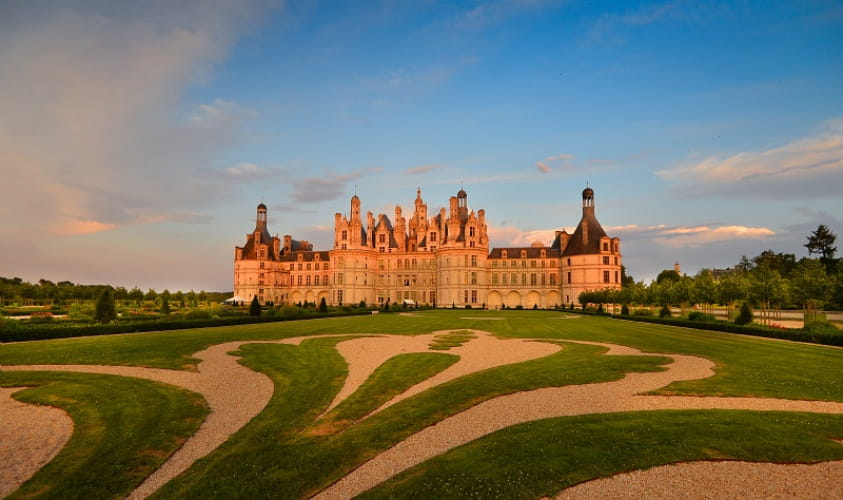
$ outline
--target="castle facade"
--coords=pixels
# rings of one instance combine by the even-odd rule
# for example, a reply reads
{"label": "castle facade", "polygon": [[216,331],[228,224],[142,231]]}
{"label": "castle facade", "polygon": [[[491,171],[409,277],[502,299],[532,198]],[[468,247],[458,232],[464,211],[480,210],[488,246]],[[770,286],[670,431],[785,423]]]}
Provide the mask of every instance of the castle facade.
{"label": "castle facade", "polygon": [[235,247],[234,278],[235,301],[250,302],[256,295],[260,303],[319,303],[323,297],[329,305],[355,304],[382,305],[396,303],[431,305],[438,307],[547,308],[578,303],[580,292],[620,287],[622,258],[619,238],[609,238],[595,217],[594,191],[587,187],[582,193],[582,217],[574,232],[557,231],[550,246],[538,241],[527,247],[490,248],[484,210],[472,211],[468,205],[467,193],[462,189],[449,200],[449,208],[431,215],[418,190],[412,217],[405,218],[401,207],[397,205],[393,218],[368,212],[363,220],[359,196],[352,196],[349,214],[335,214],[335,233],[333,249],[316,252],[310,242],[293,240],[291,236],[271,236],[267,228],[267,207],[263,204],[258,205],[256,226],[243,247]]}

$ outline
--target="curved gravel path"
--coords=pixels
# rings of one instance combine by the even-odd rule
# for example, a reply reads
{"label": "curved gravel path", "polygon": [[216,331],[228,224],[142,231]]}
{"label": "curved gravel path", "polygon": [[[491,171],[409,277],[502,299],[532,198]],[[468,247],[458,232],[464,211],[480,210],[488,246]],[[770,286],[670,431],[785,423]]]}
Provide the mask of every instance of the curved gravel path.
{"label": "curved gravel path", "polygon": [[[697,357],[667,354],[645,354],[633,348],[597,343],[609,348],[608,355],[645,355],[671,357],[673,361],[664,372],[627,374],[623,379],[614,382],[541,389],[499,397],[480,404],[423,430],[372,459],[317,496],[321,498],[350,498],[427,459],[505,427],[532,420],[557,416],[637,410],[722,408],[843,413],[843,404],[768,399],[646,396],[636,395],[663,387],[675,381],[704,378],[713,375],[713,362]],[[0,370],[48,370],[110,374],[142,378],[179,386],[201,394],[208,401],[211,411],[199,430],[156,471],[131,494],[129,498],[145,498],[165,483],[190,467],[194,461],[210,453],[264,409],[274,392],[271,379],[239,364],[236,357],[228,354],[244,344],[261,343],[298,344],[310,336],[273,341],[240,341],[216,345],[193,355],[201,360],[197,372],[122,366],[56,365],[0,366]],[[409,352],[446,352],[460,355],[461,360],[437,375],[409,389],[384,405],[381,409],[433,386],[479,370],[549,355],[561,349],[555,344],[523,339],[498,339],[488,332],[472,331],[478,337],[448,351],[430,351],[428,346],[436,336],[450,331],[413,337],[377,334],[352,334],[354,338],[338,343],[337,348],[349,363],[349,377],[330,407],[335,406],[357,389],[378,366],[394,355]],[[6,491],[12,491],[54,456],[72,433],[72,421],[59,409],[22,404],[9,398],[21,388],[0,389],[0,433],[28,436],[23,446],[4,446],[12,440],[0,439],[0,464],[14,464],[11,471],[0,466],[0,489],[8,477],[23,477]],[[727,479],[736,463],[730,461],[717,476]],[[21,453],[23,447],[33,450],[40,458],[28,460]],[[67,437],[53,436],[47,429],[63,426]],[[38,411],[52,424],[37,425]],[[806,470],[825,470],[821,467],[807,466]],[[339,337],[343,335],[326,335],[321,338]],[[752,464],[779,467],[770,464]]]}
{"label": "curved gravel path", "polygon": [[808,465],[800,464],[774,464],[724,461],[712,462],[705,461],[667,465],[617,475],[580,484],[562,491],[553,500],[588,500],[598,498],[606,500],[623,500],[631,498],[683,499],[702,498],[709,500],[757,499],[761,500],[774,499],[789,500],[793,499],[814,500],[843,499],[843,461],[829,462]]}
{"label": "curved gravel path", "polygon": [[13,388],[0,388],[0,454],[0,499],[17,489],[36,472],[56,456],[70,438],[74,428],[72,420],[67,413],[53,406],[28,404],[12,399],[12,394],[26,389],[24,386]]}
{"label": "curved gravel path", "polygon": [[608,355],[666,356],[674,359],[666,371],[651,373],[629,373],[623,379],[612,382],[560,387],[551,387],[517,393],[488,400],[422,430],[378,455],[312,498],[322,500],[351,498],[424,461],[496,431],[518,424],[540,419],[564,416],[644,410],[677,409],[731,409],[801,411],[824,413],[843,413],[843,403],[797,401],[755,398],[679,397],[649,396],[639,395],[665,386],[675,381],[700,379],[712,376],[714,363],[706,359],[687,355],[643,353],[633,348],[605,345],[610,348]]}

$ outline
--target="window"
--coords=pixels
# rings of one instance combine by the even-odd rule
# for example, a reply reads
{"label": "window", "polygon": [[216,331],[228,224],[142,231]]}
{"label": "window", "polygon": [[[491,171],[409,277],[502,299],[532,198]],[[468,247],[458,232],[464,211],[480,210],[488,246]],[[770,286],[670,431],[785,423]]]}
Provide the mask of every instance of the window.
{"label": "window", "polygon": [[530,283],[533,287],[534,286],[537,284],[537,277],[536,273],[531,273],[530,278]]}
{"label": "window", "polygon": [[618,265],[619,261],[618,257],[614,257],[614,264],[617,265]]}
{"label": "window", "polygon": [[610,260],[609,256],[603,256],[603,265],[608,265],[610,264]]}
{"label": "window", "polygon": [[507,250],[503,250],[502,253],[502,257],[503,259],[507,259],[508,258],[508,254]]}
{"label": "window", "polygon": [[341,305],[343,301],[343,290],[337,290],[337,303]]}
{"label": "window", "polygon": [[567,283],[570,284],[571,284],[572,280],[571,279],[571,272],[568,272],[567,275]]}
{"label": "window", "polygon": [[319,275],[314,275],[314,284],[315,286],[319,286]]}
{"label": "window", "polygon": [[337,273],[336,276],[336,284],[341,285],[343,284],[343,273]]}
{"label": "window", "polygon": [[521,266],[522,268],[526,268],[527,267],[527,263],[526,260],[522,260],[521,262]]}
{"label": "window", "polygon": [[306,270],[309,271],[311,270],[311,263],[307,263],[306,266]]}
{"label": "window", "polygon": [[497,285],[498,283],[498,275],[497,273],[493,273],[492,276],[492,285]]}
{"label": "window", "polygon": [[302,285],[302,281],[303,277],[300,275],[298,275],[297,278],[297,285],[300,286]]}
{"label": "window", "polygon": [[526,250],[521,250],[520,255],[520,256],[522,259],[526,258]]}
{"label": "window", "polygon": [[609,251],[609,248],[608,243],[604,242],[602,245],[603,251]]}
{"label": "window", "polygon": [[522,273],[521,278],[521,283],[522,285],[526,285],[527,283],[527,277],[526,273]]}
{"label": "window", "polygon": [[470,237],[474,237],[475,235],[475,228],[474,226],[470,226],[469,229],[469,235]]}
{"label": "window", "polygon": [[300,262],[297,267],[298,270],[301,271],[303,267],[303,266]]}
{"label": "window", "polygon": [[619,272],[617,271],[615,271],[614,274],[615,279],[614,282],[617,283],[619,282]]}
{"label": "window", "polygon": [[348,238],[348,232],[347,230],[343,230],[342,232],[341,239],[343,240],[347,240]]}
{"label": "window", "polygon": [[378,242],[382,244],[385,243],[385,234],[382,233],[378,235]]}
{"label": "window", "polygon": [[478,303],[477,302],[477,290],[472,290],[471,293],[471,302],[474,304]]}
{"label": "window", "polygon": [[551,273],[549,276],[550,285],[556,285],[556,275],[555,273]]}
{"label": "window", "polygon": [[535,260],[531,260],[530,265],[531,268],[536,268],[537,266],[537,262]]}
{"label": "window", "polygon": [[603,282],[605,283],[609,283],[610,277],[610,272],[608,271],[603,271]]}
{"label": "window", "polygon": [[496,268],[498,267],[498,263],[497,261],[493,261],[492,264],[492,268]]}
{"label": "window", "polygon": [[471,258],[471,265],[472,267],[476,267],[477,265],[477,257],[476,255],[472,255]]}
{"label": "window", "polygon": [[517,261],[513,260],[511,262],[511,267],[513,268],[517,267]]}
{"label": "window", "polygon": [[311,285],[311,281],[312,279],[310,275],[307,275],[306,278],[306,285],[309,286]]}
{"label": "window", "polygon": [[471,275],[471,283],[472,285],[476,285],[477,283],[477,274],[476,272],[472,272]]}
{"label": "window", "polygon": [[260,269],[264,269],[265,265],[265,263],[264,262],[260,262],[259,267]]}
{"label": "window", "polygon": [[541,276],[541,285],[546,285],[547,279],[547,275],[544,273],[542,273]]}
{"label": "window", "polygon": [[328,285],[329,283],[328,275],[326,274],[324,275],[323,276],[322,281],[323,285]]}
{"label": "window", "polygon": [[464,290],[464,303],[468,303],[468,290]]}
{"label": "window", "polygon": [[431,231],[430,236],[431,243],[436,242],[436,238],[437,234],[436,232],[432,232]]}
{"label": "window", "polygon": [[518,282],[517,281],[517,274],[515,273],[511,273],[510,276],[510,282],[512,286],[516,286]]}

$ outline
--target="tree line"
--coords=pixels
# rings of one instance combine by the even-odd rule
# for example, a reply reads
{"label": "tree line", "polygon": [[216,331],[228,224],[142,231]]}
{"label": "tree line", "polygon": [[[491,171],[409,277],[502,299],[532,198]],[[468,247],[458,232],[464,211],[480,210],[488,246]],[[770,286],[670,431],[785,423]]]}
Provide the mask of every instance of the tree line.
{"label": "tree line", "polygon": [[724,270],[701,269],[695,276],[681,275],[674,270],[664,270],[648,285],[626,276],[621,289],[584,292],[579,298],[582,304],[636,304],[644,306],[667,306],[684,307],[698,306],[703,310],[710,309],[716,304],[733,308],[739,303],[749,303],[761,309],[768,309],[843,310],[843,259],[836,259],[835,235],[822,224],[809,237],[806,245],[810,255],[797,260],[795,255],[767,250],[751,259],[744,255],[734,267]]}
{"label": "tree line", "polygon": [[108,285],[91,285],[75,284],[69,281],[62,281],[55,283],[46,279],[41,279],[36,283],[27,282],[18,277],[10,278],[0,277],[0,304],[47,305],[62,305],[97,300],[102,294],[104,289],[109,289],[114,299],[119,301],[126,302],[134,301],[138,306],[147,301],[155,303],[159,303],[165,300],[183,307],[222,301],[230,296],[231,292],[208,292],[203,290],[196,292],[192,290],[187,292],[165,290],[158,292],[153,289],[149,289],[145,292],[137,287],[130,289],[121,286],[115,287]]}

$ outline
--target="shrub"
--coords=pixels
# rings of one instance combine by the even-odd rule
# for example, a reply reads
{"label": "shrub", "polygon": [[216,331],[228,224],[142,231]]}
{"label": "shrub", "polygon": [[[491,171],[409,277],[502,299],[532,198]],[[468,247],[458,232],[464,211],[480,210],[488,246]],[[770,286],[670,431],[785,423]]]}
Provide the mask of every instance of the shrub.
{"label": "shrub", "polygon": [[805,322],[803,329],[804,330],[811,333],[843,333],[843,331],[839,330],[836,326],[829,322],[820,320],[813,321]]}
{"label": "shrub", "polygon": [[255,295],[250,305],[249,311],[249,315],[255,317],[259,317],[261,314],[261,307],[257,295]]}
{"label": "shrub", "polygon": [[744,302],[741,306],[738,316],[735,320],[735,324],[740,325],[746,325],[752,322],[753,318],[753,314],[751,309],[748,303]]}
{"label": "shrub", "polygon": [[640,309],[635,309],[633,312],[633,316],[642,317],[648,317],[653,316],[653,312],[651,309],[647,308],[638,308]]}
{"label": "shrub", "polygon": [[691,321],[714,321],[715,319],[714,315],[704,313],[699,311],[692,311],[687,318]]}
{"label": "shrub", "polygon": [[94,317],[94,321],[100,323],[108,323],[114,321],[117,317],[114,299],[110,287],[105,287],[98,298],[96,303]]}
{"label": "shrub", "polygon": [[[328,308],[325,297],[322,297],[321,301],[320,299],[319,310],[320,312],[324,313],[328,311]],[[364,308],[365,306],[365,301],[360,301],[363,305]]]}
{"label": "shrub", "polygon": [[662,318],[669,318],[672,316],[669,308],[667,305],[663,305],[659,312],[659,317]]}
{"label": "shrub", "polygon": [[621,315],[625,316],[629,316],[630,314],[630,312],[628,306],[625,304],[623,304],[621,310]]}
{"label": "shrub", "polygon": [[599,304],[597,309],[597,313],[598,313],[602,314],[604,311],[602,304]]}

